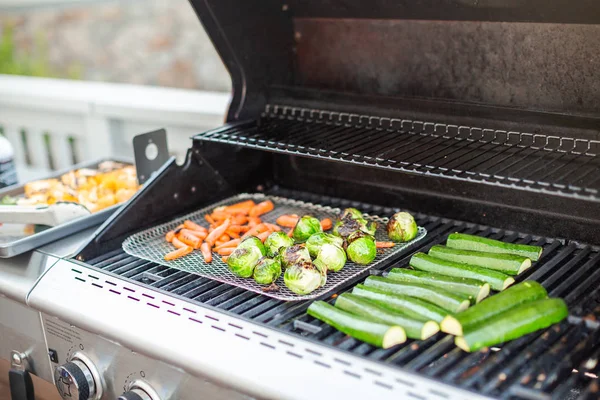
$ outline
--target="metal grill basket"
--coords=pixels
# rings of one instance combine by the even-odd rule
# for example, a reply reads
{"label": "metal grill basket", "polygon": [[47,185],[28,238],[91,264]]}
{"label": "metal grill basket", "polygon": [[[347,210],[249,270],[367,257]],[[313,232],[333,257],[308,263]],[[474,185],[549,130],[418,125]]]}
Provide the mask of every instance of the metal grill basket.
{"label": "metal grill basket", "polygon": [[[203,216],[211,212],[215,207],[232,204],[249,199],[259,202],[269,199],[274,203],[276,209],[260,217],[265,222],[274,223],[279,216],[285,214],[312,215],[320,219],[328,217],[334,221],[341,209],[328,207],[290,199],[260,194],[240,194],[162,225],[142,231],[131,236],[124,241],[122,246],[124,251],[133,256],[166,266],[239,287],[277,299],[288,301],[297,301],[317,298],[333,290],[345,282],[364,272],[366,268],[377,268],[388,259],[414,243],[422,239],[426,234],[426,230],[420,226],[417,237],[410,242],[398,244],[392,248],[378,250],[377,258],[367,266],[362,266],[348,261],[341,271],[328,274],[326,284],[308,295],[297,295],[284,286],[283,275],[276,281],[279,291],[264,291],[265,285],[259,285],[251,278],[246,279],[237,277],[229,271],[228,267],[215,252],[212,263],[206,263],[199,249],[184,257],[171,261],[164,261],[164,255],[173,250],[173,246],[165,240],[165,234],[176,227],[187,219],[191,220],[203,226],[209,227]],[[367,219],[378,222],[378,228],[375,236],[377,240],[388,241],[385,229],[386,218],[375,216],[365,215]]]}

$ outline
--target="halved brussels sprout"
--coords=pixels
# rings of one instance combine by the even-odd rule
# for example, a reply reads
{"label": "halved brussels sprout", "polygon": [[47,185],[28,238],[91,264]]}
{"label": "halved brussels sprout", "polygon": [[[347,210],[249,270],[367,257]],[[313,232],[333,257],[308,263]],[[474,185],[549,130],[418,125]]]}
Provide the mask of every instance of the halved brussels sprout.
{"label": "halved brussels sprout", "polygon": [[266,251],[268,257],[274,257],[279,254],[281,248],[292,246],[294,244],[294,240],[286,235],[288,234],[281,231],[270,233],[264,243]]}
{"label": "halved brussels sprout", "polygon": [[387,226],[387,232],[390,239],[396,242],[406,242],[415,238],[418,233],[418,227],[412,215],[406,212],[398,212],[389,219]]}
{"label": "halved brussels sprout", "polygon": [[310,253],[311,257],[316,257],[324,244],[331,244],[336,245],[340,247],[343,245],[343,239],[337,236],[323,232],[319,232],[310,236],[306,243],[306,247]]}
{"label": "halved brussels sprout", "polygon": [[338,236],[345,238],[354,232],[359,230],[371,235],[374,235],[378,225],[374,222],[370,222],[364,218],[361,212],[354,208],[346,208],[338,218],[334,226],[333,233]]}
{"label": "halved brussels sprout", "polygon": [[293,231],[293,237],[296,242],[305,242],[309,237],[315,233],[323,231],[320,222],[317,218],[310,216],[303,216],[297,223]]}
{"label": "halved brussels sprout", "polygon": [[270,284],[277,280],[281,274],[282,271],[280,262],[276,259],[273,259],[262,257],[254,268],[253,276],[255,281],[259,284]]}
{"label": "halved brussels sprout", "polygon": [[231,272],[240,277],[247,278],[252,276],[254,269],[262,255],[260,249],[255,246],[241,247],[239,246],[232,253],[226,261]]}
{"label": "halved brussels sprout", "polygon": [[284,274],[284,283],[291,291],[297,294],[304,295],[309,294],[324,284],[322,275],[315,267],[312,263],[299,263],[288,266]]}
{"label": "halved brussels sprout", "polygon": [[377,252],[375,241],[372,236],[363,236],[356,239],[349,244],[346,250],[349,259],[357,264],[361,264],[365,265],[370,263],[376,258]]}
{"label": "halved brussels sprout", "polygon": [[292,245],[294,246],[287,247],[281,251],[279,257],[280,257],[281,265],[285,268],[287,268],[293,264],[302,263],[311,263],[310,255],[307,249],[302,245]]}
{"label": "halved brussels sprout", "polygon": [[264,245],[260,239],[258,237],[254,236],[250,236],[245,239],[238,245],[236,249],[239,248],[244,248],[255,247],[259,249],[263,257],[264,256],[266,255],[266,250]]}
{"label": "halved brussels sprout", "polygon": [[335,272],[339,271],[343,268],[345,264],[347,259],[346,254],[342,248],[336,245],[327,243],[322,245],[319,252],[317,257],[314,261],[315,266],[320,270],[331,271]]}

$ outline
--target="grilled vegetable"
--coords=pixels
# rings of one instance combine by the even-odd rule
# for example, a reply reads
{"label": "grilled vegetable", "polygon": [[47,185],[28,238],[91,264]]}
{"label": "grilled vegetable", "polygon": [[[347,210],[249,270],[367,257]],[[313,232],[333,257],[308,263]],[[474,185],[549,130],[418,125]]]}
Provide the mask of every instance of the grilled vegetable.
{"label": "grilled vegetable", "polygon": [[284,275],[284,283],[291,291],[297,294],[304,295],[308,294],[325,284],[325,276],[310,262],[303,262],[290,265],[286,268]]}
{"label": "grilled vegetable", "polygon": [[462,336],[456,337],[455,342],[456,345],[467,352],[476,351],[484,347],[495,345],[504,342],[515,339],[532,332],[549,327],[553,324],[559,322],[568,316],[568,310],[565,302],[561,299],[553,298],[555,299],[544,299],[523,304],[502,313],[473,327]]}
{"label": "grilled vegetable", "polygon": [[285,248],[293,245],[294,243],[293,239],[288,237],[284,232],[278,231],[270,234],[265,241],[264,244],[266,251],[267,256],[274,257],[279,254],[281,248]]}
{"label": "grilled vegetable", "polygon": [[301,245],[293,245],[285,248],[280,251],[280,260],[283,268],[287,268],[293,264],[302,263],[311,263],[310,255],[307,249]]}
{"label": "grilled vegetable", "polygon": [[469,307],[469,300],[463,296],[457,295],[442,289],[426,285],[413,283],[404,283],[381,277],[371,276],[365,280],[365,286],[379,289],[394,294],[405,295],[422,299],[437,305],[453,313],[463,311]]}
{"label": "grilled vegetable", "polygon": [[266,250],[264,245],[260,239],[254,236],[251,236],[241,241],[237,248],[247,248],[254,247],[258,248],[262,256],[266,256]]}
{"label": "grilled vegetable", "polygon": [[461,294],[469,297],[472,302],[478,303],[483,299],[489,295],[490,288],[489,284],[469,278],[458,278],[445,276],[428,272],[411,270],[403,268],[394,268],[388,273],[387,278],[397,281],[411,283],[419,283],[441,288],[453,293]]}
{"label": "grilled vegetable", "polygon": [[280,261],[275,259],[271,259],[263,257],[258,262],[254,269],[253,276],[254,280],[259,284],[270,284],[279,278],[282,272]]}
{"label": "grilled vegetable", "polygon": [[166,261],[170,261],[184,256],[191,253],[193,250],[193,248],[189,246],[179,248],[165,255],[164,258]]}
{"label": "grilled vegetable", "polygon": [[318,269],[326,271],[338,272],[343,268],[346,262],[346,254],[342,248],[336,245],[332,244],[324,244],[321,248],[317,256],[313,262]]}
{"label": "grilled vegetable", "polygon": [[242,248],[243,242],[241,243],[229,257],[227,261],[227,264],[231,272],[240,277],[244,278],[248,278],[252,276],[255,267],[260,259],[263,255],[258,247],[251,245]]}
{"label": "grilled vegetable", "polygon": [[416,269],[453,277],[474,279],[489,283],[491,288],[498,291],[502,291],[515,282],[513,278],[500,272],[480,267],[443,260],[435,258],[423,253],[416,253],[409,261],[410,265]]}
{"label": "grilled vegetable", "polygon": [[325,218],[320,221],[323,231],[331,229],[333,224],[330,218]]}
{"label": "grilled vegetable", "polygon": [[15,197],[10,196],[8,195],[4,195],[0,200],[0,205],[17,205],[18,199]]}
{"label": "grilled vegetable", "polygon": [[363,236],[351,242],[347,247],[346,251],[349,259],[357,264],[361,264],[365,265],[371,263],[375,259],[377,254],[377,250],[374,238],[371,236]]}
{"label": "grilled vegetable", "polygon": [[387,230],[388,236],[392,241],[399,242],[407,242],[415,238],[418,233],[418,227],[412,215],[406,212],[398,212],[390,218],[387,224]]}
{"label": "grilled vegetable", "polygon": [[354,208],[346,208],[338,218],[334,226],[333,233],[338,236],[345,238],[357,231],[361,231],[369,235],[374,235],[376,231],[377,225],[375,222],[370,222],[364,218],[363,214],[358,210]]}
{"label": "grilled vegetable", "polygon": [[534,261],[536,261],[540,258],[543,249],[541,247],[528,245],[508,243],[492,239],[466,234],[454,233],[449,235],[447,242],[447,246],[452,248],[464,250],[470,250],[494,253],[513,254],[529,258]]}
{"label": "grilled vegetable", "polygon": [[270,200],[266,200],[252,207],[249,212],[249,216],[259,216],[266,213],[271,211],[274,209],[274,205]]}
{"label": "grilled vegetable", "polygon": [[335,307],[342,309],[353,314],[365,317],[369,317],[383,323],[401,326],[405,331],[408,338],[425,340],[439,331],[439,325],[433,321],[424,321],[410,317],[383,307],[372,301],[350,293],[345,293],[336,298]]}
{"label": "grilled vegetable", "polygon": [[312,316],[328,324],[342,332],[352,337],[375,346],[386,349],[395,345],[406,342],[406,334],[403,328],[379,322],[369,318],[361,317],[351,314],[322,301],[316,301],[309,306],[307,313]]}
{"label": "grilled vegetable", "polygon": [[441,328],[444,332],[459,336],[472,327],[486,320],[495,318],[496,315],[515,307],[521,304],[545,298],[547,294],[546,290],[538,283],[534,281],[526,281],[515,285],[502,292],[488,298],[476,305],[461,313],[451,316],[446,316],[441,323]]}
{"label": "grilled vegetable", "polygon": [[525,257],[512,254],[492,253],[469,250],[462,250],[439,245],[435,245],[429,251],[430,256],[449,261],[467,264],[482,267],[499,271],[509,275],[517,275],[530,268],[532,264],[530,259]]}
{"label": "grilled vegetable", "polygon": [[303,216],[296,225],[293,230],[293,237],[295,241],[300,242],[304,242],[308,240],[310,236],[317,232],[321,232],[322,228],[319,220],[311,216]]}
{"label": "grilled vegetable", "polygon": [[403,295],[393,294],[371,287],[359,284],[353,288],[352,293],[371,300],[380,305],[402,313],[412,318],[421,319],[425,321],[432,320],[438,323],[442,321],[449,313],[441,307],[420,299]]}
{"label": "grilled vegetable", "polygon": [[337,236],[323,232],[319,232],[310,236],[306,243],[306,247],[309,252],[311,257],[316,257],[319,252],[321,247],[325,244],[332,244],[337,246],[342,247],[344,240]]}

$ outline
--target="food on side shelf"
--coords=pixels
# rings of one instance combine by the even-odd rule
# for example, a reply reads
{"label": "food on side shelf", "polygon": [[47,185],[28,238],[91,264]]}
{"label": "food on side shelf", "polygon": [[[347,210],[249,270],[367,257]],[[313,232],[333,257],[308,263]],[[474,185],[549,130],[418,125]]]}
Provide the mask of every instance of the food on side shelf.
{"label": "food on side shelf", "polygon": [[370,263],[377,257],[377,250],[374,238],[359,231],[354,233],[347,238],[349,243],[346,249],[347,255],[350,260],[356,263],[365,265]]}
{"label": "food on side shelf", "polygon": [[385,349],[406,341],[406,334],[403,327],[381,323],[369,318],[357,316],[337,308],[323,301],[316,301],[309,306],[307,313],[346,334],[352,337],[362,341]]}
{"label": "food on side shelf", "polygon": [[359,284],[353,288],[352,293],[365,298],[372,300],[378,304],[392,309],[417,319],[430,320],[440,323],[450,313],[439,306],[426,301],[416,298],[403,295],[392,294],[388,292],[361,284]]}
{"label": "food on side shelf", "polygon": [[461,336],[455,337],[455,344],[462,349],[468,352],[475,351],[485,347],[494,345],[518,338],[524,335],[550,326],[555,323],[559,322],[568,316],[568,310],[565,303],[562,299],[555,298],[551,299],[544,299],[526,303],[520,305],[484,321],[479,324],[472,327]]}
{"label": "food on side shelf", "polygon": [[286,267],[284,275],[284,282],[287,288],[293,292],[300,295],[307,295],[325,284],[323,274],[316,268],[312,262],[302,262],[300,263],[293,264]]}
{"label": "food on side shelf", "polygon": [[406,242],[415,238],[418,233],[418,227],[412,215],[407,212],[397,212],[389,220],[386,227],[388,236],[392,241],[399,242]]}
{"label": "food on side shelf", "polygon": [[443,332],[459,336],[472,327],[503,312],[511,309],[521,304],[545,298],[547,297],[547,292],[543,286],[534,281],[526,281],[517,284],[500,293],[494,295],[482,301],[478,304],[460,313],[450,316],[446,316],[440,325]]}
{"label": "food on side shelf", "polygon": [[366,220],[361,212],[354,208],[346,208],[338,218],[333,228],[333,234],[341,237],[345,239],[346,238],[357,231],[361,231],[369,235],[374,235],[378,225],[374,222],[370,222]]}
{"label": "food on side shelf", "polygon": [[321,246],[319,253],[313,261],[316,267],[320,270],[336,272],[340,271],[344,266],[347,260],[345,251],[340,247],[336,245],[332,244],[325,244]]}
{"label": "food on side shelf", "polygon": [[310,253],[311,257],[316,257],[319,252],[321,247],[325,244],[332,244],[337,246],[342,247],[345,241],[341,238],[328,233],[323,232],[319,232],[311,235],[306,242],[306,247]]}
{"label": "food on side shelf", "polygon": [[253,276],[254,280],[259,284],[270,284],[279,278],[282,272],[280,261],[276,259],[271,259],[263,257],[258,262],[254,269]]}
{"label": "food on side shelf", "polygon": [[312,263],[310,256],[307,249],[302,245],[294,245],[283,249],[280,253],[280,260],[283,268],[287,268],[293,264],[304,263]]}
{"label": "food on side shelf", "polygon": [[499,271],[509,275],[517,275],[530,268],[532,264],[531,259],[525,257],[512,254],[492,253],[469,250],[465,250],[457,249],[440,245],[435,245],[427,252],[430,256],[449,261],[467,264],[482,267]]}
{"label": "food on side shelf", "polygon": [[290,247],[294,244],[294,240],[281,231],[277,231],[270,234],[267,238],[264,243],[264,247],[266,248],[266,252],[267,256],[272,257],[277,256],[282,248]]}
{"label": "food on side shelf", "polygon": [[465,278],[457,278],[421,271],[417,271],[404,268],[394,268],[388,273],[387,278],[396,281],[403,282],[424,284],[441,288],[453,293],[462,294],[469,297],[472,303],[478,303],[489,295],[490,289],[490,284],[473,279]]}
{"label": "food on side shelf", "polygon": [[419,339],[427,339],[439,331],[439,325],[433,320],[425,321],[392,310],[379,305],[372,301],[350,293],[344,293],[336,298],[335,307],[339,308],[350,313],[358,316],[369,317],[383,323],[400,326],[404,329],[408,338]]}
{"label": "food on side shelf", "polygon": [[364,286],[376,288],[394,294],[404,295],[413,297],[428,301],[453,313],[462,311],[468,308],[470,304],[469,300],[464,296],[452,293],[443,289],[426,285],[414,283],[406,283],[394,281],[386,278],[375,276],[370,276],[365,281]]}
{"label": "food on side shelf", "polygon": [[244,278],[248,278],[253,275],[254,269],[258,262],[263,256],[259,248],[255,246],[250,246],[242,247],[238,246],[227,259],[227,264],[231,272],[240,277]]}
{"label": "food on side shelf", "polygon": [[543,251],[542,247],[538,246],[508,243],[492,239],[472,235],[457,233],[453,233],[448,236],[447,243],[448,247],[457,249],[478,251],[494,253],[513,254],[529,258],[533,261],[537,261],[540,257]]}
{"label": "food on side shelf", "polygon": [[409,264],[416,269],[453,277],[476,279],[477,280],[489,283],[491,288],[498,291],[502,291],[514,283],[514,278],[498,271],[492,270],[485,268],[438,259],[430,256],[424,253],[417,253],[410,258]]}
{"label": "food on side shelf", "polygon": [[18,201],[18,198],[12,196],[6,195],[0,199],[0,205],[17,205]]}
{"label": "food on side shelf", "polygon": [[312,234],[323,231],[320,222],[317,218],[310,216],[303,216],[297,223],[293,230],[293,238],[296,242],[303,243],[307,241]]}

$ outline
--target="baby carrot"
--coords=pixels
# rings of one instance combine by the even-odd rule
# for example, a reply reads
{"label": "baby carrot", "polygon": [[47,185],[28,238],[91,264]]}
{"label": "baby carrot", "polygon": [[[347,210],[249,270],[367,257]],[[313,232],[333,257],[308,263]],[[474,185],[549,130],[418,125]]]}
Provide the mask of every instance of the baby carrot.
{"label": "baby carrot", "polygon": [[263,243],[267,238],[272,232],[270,231],[265,231],[257,235],[257,236]]}
{"label": "baby carrot", "polygon": [[376,241],[376,248],[389,248],[394,247],[395,243],[393,242],[384,242]]}
{"label": "baby carrot", "polygon": [[226,242],[232,239],[225,233],[223,234],[219,237],[219,240],[223,242]]}
{"label": "baby carrot", "polygon": [[274,205],[271,200],[267,200],[258,204],[253,207],[252,208],[249,213],[249,216],[259,216],[268,212],[272,211],[274,209]]}
{"label": "baby carrot", "polygon": [[235,247],[242,241],[239,239],[234,239],[222,244],[221,246],[216,247],[216,250],[219,250],[220,248],[229,247]]}
{"label": "baby carrot", "polygon": [[192,252],[194,248],[187,246],[186,247],[175,250],[165,255],[164,258],[166,261],[170,261],[184,256]]}
{"label": "baby carrot", "polygon": [[216,223],[215,222],[213,218],[208,214],[207,213],[204,217],[208,223],[212,225]]}
{"label": "baby carrot", "polygon": [[200,247],[205,262],[210,263],[212,260],[212,254],[211,249],[209,243],[205,242],[201,245],[201,249]]}
{"label": "baby carrot", "polygon": [[199,231],[187,229],[182,229],[180,232],[180,234],[192,235],[201,239],[205,239],[207,235],[207,231],[201,232],[203,231]]}
{"label": "baby carrot", "polygon": [[264,223],[270,230],[274,232],[281,231],[281,228],[278,226],[274,224],[268,223]]}
{"label": "baby carrot", "polygon": [[166,241],[168,242],[172,242],[172,241],[175,236],[175,232],[173,231],[169,231],[165,236]]}
{"label": "baby carrot", "polygon": [[322,229],[325,231],[326,230],[328,230],[332,228],[332,223],[331,219],[327,218],[324,219],[320,221]]}
{"label": "baby carrot", "polygon": [[202,243],[202,239],[199,238],[193,235],[185,233],[184,234],[182,230],[177,236],[179,240],[195,249],[198,249]]}
{"label": "baby carrot", "polygon": [[207,230],[205,227],[201,226],[190,220],[185,220],[183,226],[184,224],[184,227],[190,230],[197,231],[206,232]]}
{"label": "baby carrot", "polygon": [[206,237],[205,241],[211,246],[212,246],[217,239],[226,231],[230,224],[230,220],[226,219],[222,224],[217,227]]}
{"label": "baby carrot", "polygon": [[234,247],[225,247],[227,248],[222,248],[216,252],[220,255],[227,256],[231,254],[232,254],[235,249]]}
{"label": "baby carrot", "polygon": [[297,215],[281,215],[281,216],[277,218],[276,223],[281,226],[293,228],[296,225],[299,218]]}
{"label": "baby carrot", "polygon": [[172,244],[177,248],[184,248],[189,246],[183,242],[176,237],[174,237],[172,241]]}

